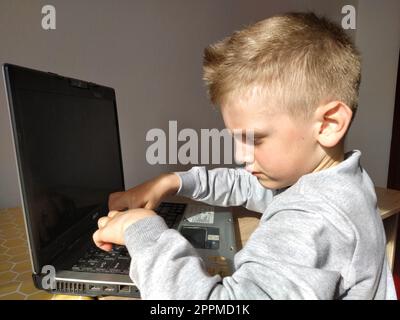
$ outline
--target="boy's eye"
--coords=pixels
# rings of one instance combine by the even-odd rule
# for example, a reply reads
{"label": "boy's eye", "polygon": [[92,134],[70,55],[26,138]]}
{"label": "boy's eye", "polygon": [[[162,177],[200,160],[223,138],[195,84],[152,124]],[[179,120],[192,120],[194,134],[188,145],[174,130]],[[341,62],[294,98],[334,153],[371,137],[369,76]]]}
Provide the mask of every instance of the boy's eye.
{"label": "boy's eye", "polygon": [[256,136],[252,135],[248,136],[244,134],[242,134],[241,137],[237,137],[241,140],[241,143],[251,145],[251,144],[256,145],[257,145],[261,144],[266,137],[266,135],[262,135]]}
{"label": "boy's eye", "polygon": [[268,135],[263,135],[259,136],[255,136],[253,139],[254,144],[257,145],[262,143],[267,136]]}
{"label": "boy's eye", "polygon": [[250,138],[244,137],[243,136],[241,140],[243,144],[252,145],[260,145],[263,141],[265,137],[248,137]]}
{"label": "boy's eye", "polygon": [[243,138],[242,141],[242,143],[250,145],[252,144],[256,145],[261,143],[262,142],[262,138]]}

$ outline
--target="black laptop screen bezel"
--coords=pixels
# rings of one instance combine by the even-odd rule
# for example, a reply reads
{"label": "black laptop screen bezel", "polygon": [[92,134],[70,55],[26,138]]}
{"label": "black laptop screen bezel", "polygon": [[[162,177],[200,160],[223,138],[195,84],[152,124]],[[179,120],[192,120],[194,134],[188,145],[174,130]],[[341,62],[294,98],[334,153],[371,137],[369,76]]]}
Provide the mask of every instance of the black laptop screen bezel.
{"label": "black laptop screen bezel", "polygon": [[[28,200],[29,199],[26,175],[26,167],[23,152],[23,132],[18,116],[17,107],[18,109],[17,89],[25,84],[17,83],[22,77],[16,76],[22,74],[31,79],[35,78],[34,90],[39,90],[41,86],[45,86],[46,90],[57,88],[58,84],[65,86],[67,82],[75,95],[85,94],[83,95],[93,94],[96,98],[112,100],[112,105],[114,110],[116,133],[119,163],[120,169],[120,178],[121,184],[117,191],[125,190],[119,126],[116,100],[114,88],[99,85],[85,81],[62,76],[52,73],[40,71],[11,64],[3,64],[3,71],[8,101],[17,166],[22,205],[24,215],[29,246],[34,273],[40,273],[43,266],[51,264],[59,254],[67,249],[68,243],[72,243],[78,232],[87,226],[82,226],[78,228],[74,225],[71,231],[67,230],[64,235],[63,241],[54,245],[50,252],[46,252],[46,257],[44,257],[32,224],[32,216],[35,214]],[[107,213],[108,209],[107,203],[104,203],[85,216],[82,220],[86,224],[94,224],[99,215]],[[63,90],[59,86],[57,90]]]}

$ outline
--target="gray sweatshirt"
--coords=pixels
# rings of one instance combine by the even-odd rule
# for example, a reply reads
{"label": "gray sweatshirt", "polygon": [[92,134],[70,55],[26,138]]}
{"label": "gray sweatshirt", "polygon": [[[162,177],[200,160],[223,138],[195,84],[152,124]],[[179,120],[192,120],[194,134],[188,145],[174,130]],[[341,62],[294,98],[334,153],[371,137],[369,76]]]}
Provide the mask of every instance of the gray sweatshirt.
{"label": "gray sweatshirt", "polygon": [[235,272],[230,276],[222,278],[218,275],[210,276],[207,272],[203,261],[189,242],[177,230],[169,229],[160,215],[142,219],[127,228],[125,234],[126,245],[131,256],[130,276],[139,289],[143,299],[396,299],[393,279],[386,259],[384,227],[377,206],[377,201],[372,181],[360,164],[361,151],[355,150],[346,154],[344,161],[334,167],[302,176],[295,184],[286,189],[272,190],[263,187],[255,177],[241,168],[233,169],[221,168],[207,171],[205,167],[194,167],[186,172],[177,172],[182,184],[177,194],[212,205],[225,206],[241,206],[262,213],[259,225],[250,237],[246,244],[234,257]]}

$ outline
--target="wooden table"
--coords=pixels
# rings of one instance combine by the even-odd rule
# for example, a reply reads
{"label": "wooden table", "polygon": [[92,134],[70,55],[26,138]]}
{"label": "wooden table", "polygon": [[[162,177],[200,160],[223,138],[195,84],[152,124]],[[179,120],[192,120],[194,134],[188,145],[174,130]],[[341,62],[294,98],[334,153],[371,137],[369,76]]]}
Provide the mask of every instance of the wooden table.
{"label": "wooden table", "polygon": [[375,188],[376,192],[378,201],[378,205],[383,221],[385,229],[387,243],[386,247],[389,266],[393,272],[395,260],[396,246],[398,231],[399,222],[400,204],[400,191],[391,189],[377,187]]}
{"label": "wooden table", "polygon": [[[59,295],[53,295],[36,289],[32,283],[31,272],[31,266],[28,253],[25,231],[23,221],[22,210],[18,208],[0,210],[0,299],[92,299],[88,297]],[[376,188],[376,192],[378,200],[378,206],[380,210],[384,224],[387,240],[387,253],[390,266],[393,269],[396,245],[396,239],[400,209],[400,191],[393,190],[382,188]],[[261,214],[249,211],[243,208],[237,207],[233,209],[235,224],[237,243],[238,248],[243,247],[254,230],[258,225]],[[187,201],[187,199],[175,197],[174,200],[179,201]],[[105,297],[105,299],[116,299],[116,297]]]}

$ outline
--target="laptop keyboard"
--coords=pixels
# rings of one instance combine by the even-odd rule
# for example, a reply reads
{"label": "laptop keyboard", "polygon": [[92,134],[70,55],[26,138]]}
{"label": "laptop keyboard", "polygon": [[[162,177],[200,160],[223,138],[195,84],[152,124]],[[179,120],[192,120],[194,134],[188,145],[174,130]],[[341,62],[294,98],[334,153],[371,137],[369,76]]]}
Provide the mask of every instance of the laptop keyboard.
{"label": "laptop keyboard", "polygon": [[124,274],[128,274],[129,270],[130,261],[130,257],[128,252],[125,246],[118,246],[116,244],[110,252],[106,252],[96,247],[91,247],[82,258],[81,258],[72,266],[72,270],[82,272],[103,273]]}
{"label": "laptop keyboard", "polygon": [[[72,271],[96,273],[103,273],[122,274],[129,275],[130,258],[129,254],[125,246],[114,245],[112,251],[108,252],[102,250],[94,246],[89,248],[85,255],[78,260],[72,267]],[[187,204],[181,203],[162,202],[155,210],[157,214],[163,217],[168,227],[172,228],[179,218],[184,212]]]}
{"label": "laptop keyboard", "polygon": [[154,210],[160,216],[164,219],[166,223],[169,228],[172,228],[179,218],[184,212],[187,205],[188,204],[182,203],[181,203],[162,202],[159,206],[159,207]]}

